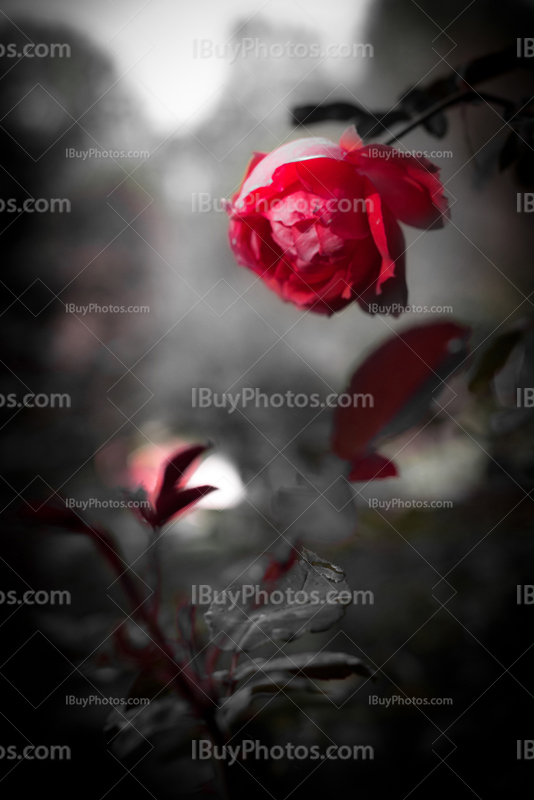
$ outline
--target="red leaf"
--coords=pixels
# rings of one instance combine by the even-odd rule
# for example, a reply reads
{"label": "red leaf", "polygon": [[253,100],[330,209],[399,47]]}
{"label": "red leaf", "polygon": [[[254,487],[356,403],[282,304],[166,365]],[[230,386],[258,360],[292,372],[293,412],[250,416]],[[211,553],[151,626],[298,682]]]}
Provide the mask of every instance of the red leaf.
{"label": "red leaf", "polygon": [[362,457],[351,462],[351,469],[348,480],[355,482],[361,482],[398,476],[398,471],[394,463],[378,453],[374,453],[370,455]]}
{"label": "red leaf", "polygon": [[155,524],[160,526],[167,522],[178,514],[184,511],[190,506],[211,492],[217,490],[217,487],[206,485],[180,490],[175,490],[174,494],[168,494],[164,502],[163,501],[157,506]]}
{"label": "red leaf", "polygon": [[467,352],[465,344],[471,329],[452,322],[433,322],[428,324],[418,325],[388,339],[372,353],[355,372],[345,393],[359,398],[348,406],[336,408],[332,449],[338,456],[352,463],[351,480],[369,480],[375,478],[391,477],[396,474],[395,466],[375,453],[376,446],[385,438],[397,435],[415,425],[428,410],[434,393],[446,378],[464,362]]}
{"label": "red leaf", "polygon": [[[195,445],[178,451],[166,462],[162,476],[159,489],[156,493],[155,507],[156,517],[160,520],[163,516],[167,519],[176,512],[169,513],[168,509],[173,507],[177,493],[185,483],[189,474],[193,462],[208,449],[208,446],[202,445]],[[161,521],[157,524],[162,524]],[[177,509],[180,510],[181,506]]]}
{"label": "red leaf", "polygon": [[21,518],[52,527],[57,527],[66,529],[70,532],[75,532],[93,535],[94,531],[89,525],[84,522],[82,518],[71,509],[51,503],[46,503],[37,508],[26,508],[21,510],[19,514]]}

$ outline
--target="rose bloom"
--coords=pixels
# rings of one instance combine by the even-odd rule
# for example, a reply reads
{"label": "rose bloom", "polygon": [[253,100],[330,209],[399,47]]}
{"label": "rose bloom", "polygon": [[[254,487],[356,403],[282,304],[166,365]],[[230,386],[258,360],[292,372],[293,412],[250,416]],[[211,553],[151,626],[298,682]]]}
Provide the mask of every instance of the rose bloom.
{"label": "rose bloom", "polygon": [[304,309],[326,314],[337,312],[355,300],[368,312],[371,304],[378,306],[381,312],[397,315],[407,302],[404,237],[398,221],[423,229],[441,228],[449,212],[436,166],[425,158],[405,154],[387,145],[375,144],[363,146],[353,126],[342,135],[339,146],[325,138],[305,138],[285,144],[269,154],[256,153],[249,166],[240,189],[228,204],[230,220],[229,236],[231,247],[239,264],[251,269],[284,300]]}

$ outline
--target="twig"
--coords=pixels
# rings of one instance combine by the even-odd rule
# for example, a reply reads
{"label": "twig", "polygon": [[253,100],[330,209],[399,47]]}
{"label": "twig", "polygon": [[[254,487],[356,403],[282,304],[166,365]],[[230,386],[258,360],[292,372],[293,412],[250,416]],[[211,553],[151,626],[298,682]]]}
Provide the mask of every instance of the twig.
{"label": "twig", "polygon": [[475,100],[482,101],[502,106],[510,112],[514,107],[514,104],[507,100],[490,94],[483,93],[479,93],[474,90],[460,90],[439,101],[417,116],[404,128],[397,134],[389,139],[385,144],[392,145],[401,138],[438,113],[446,108],[462,103]]}

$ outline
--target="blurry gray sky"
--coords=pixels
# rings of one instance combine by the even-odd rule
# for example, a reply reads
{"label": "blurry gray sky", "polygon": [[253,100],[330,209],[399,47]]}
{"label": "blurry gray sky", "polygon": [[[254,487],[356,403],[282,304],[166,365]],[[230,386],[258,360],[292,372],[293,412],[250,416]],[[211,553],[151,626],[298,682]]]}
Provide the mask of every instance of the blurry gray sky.
{"label": "blurry gray sky", "polygon": [[[335,14],[331,4],[320,0],[198,0],[192,2],[188,0],[7,0],[2,5],[1,14],[15,20],[24,16],[43,21],[68,23],[100,43],[105,43],[121,65],[121,74],[128,73],[128,80],[141,97],[148,116],[155,126],[169,132],[186,119],[202,120],[212,111],[217,101],[218,90],[230,77],[231,64],[220,58],[198,59],[193,57],[193,40],[198,39],[212,39],[216,44],[223,45],[240,24],[258,15],[273,23],[291,25],[314,33],[318,44],[344,43],[357,41],[371,3],[367,0],[335,0]],[[327,59],[327,66],[337,81],[354,80],[354,60],[347,58]]]}

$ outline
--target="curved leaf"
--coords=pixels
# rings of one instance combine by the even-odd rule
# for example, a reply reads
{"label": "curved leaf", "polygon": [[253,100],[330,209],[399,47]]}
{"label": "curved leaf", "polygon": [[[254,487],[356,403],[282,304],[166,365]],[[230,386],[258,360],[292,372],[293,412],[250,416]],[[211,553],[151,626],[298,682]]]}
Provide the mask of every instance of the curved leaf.
{"label": "curved leaf", "polygon": [[343,653],[326,652],[317,653],[309,652],[299,653],[268,659],[255,659],[237,669],[232,677],[234,681],[239,681],[259,672],[266,674],[271,673],[286,672],[297,675],[320,680],[336,680],[343,679],[355,674],[368,678],[373,677],[373,670],[359,658]]}
{"label": "curved leaf", "polygon": [[[255,597],[243,598],[244,592],[238,587],[231,587],[224,599],[216,598],[206,613],[205,618],[212,637],[217,637],[217,644],[224,650],[237,650],[248,651],[268,642],[277,640],[290,641],[299,638],[307,631],[316,632],[327,630],[344,615],[345,606],[352,600],[344,571],[320,558],[315,554],[303,548],[303,558],[297,562],[293,566],[270,591],[267,601],[259,607],[254,604]],[[298,595],[302,602],[295,601]]]}
{"label": "curved leaf", "polygon": [[472,392],[478,392],[486,388],[495,375],[506,363],[512,351],[525,335],[526,330],[517,330],[513,331],[509,331],[497,337],[483,353],[476,367],[474,374],[469,383],[468,389]]}
{"label": "curved leaf", "polygon": [[368,356],[354,373],[344,394],[359,398],[365,402],[353,402],[348,406],[336,408],[332,449],[336,455],[352,463],[351,480],[368,480],[394,476],[396,472],[395,466],[382,457],[376,458],[376,449],[383,440],[400,434],[417,424],[427,411],[436,392],[450,375],[460,367],[467,357],[467,341],[471,329],[453,322],[435,322],[413,327],[389,338]]}

